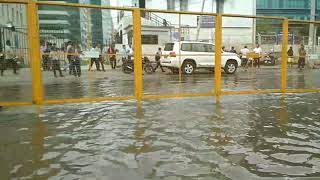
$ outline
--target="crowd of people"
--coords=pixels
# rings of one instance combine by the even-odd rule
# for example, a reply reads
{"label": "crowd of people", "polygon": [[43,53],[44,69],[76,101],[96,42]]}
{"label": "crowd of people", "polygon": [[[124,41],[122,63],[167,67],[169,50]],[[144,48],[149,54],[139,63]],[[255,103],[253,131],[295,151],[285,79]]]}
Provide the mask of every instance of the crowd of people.
{"label": "crowd of people", "polygon": [[[247,67],[248,66],[249,58],[252,58],[255,68],[256,67],[260,68],[260,63],[261,59],[263,56],[262,51],[263,53],[262,49],[258,43],[251,51],[248,47],[249,46],[244,46],[240,51],[238,54],[234,47],[230,47],[232,48],[230,50],[226,50],[225,47],[221,47],[224,52],[230,52],[235,53],[240,55],[242,61],[242,65],[245,67]],[[302,43],[298,51],[298,67],[300,70],[304,69],[306,62],[307,52],[304,45]],[[292,45],[287,52],[288,58],[288,66],[292,68],[295,61],[294,58],[294,53]],[[255,56],[251,57],[248,56],[250,52],[255,54]]]}
{"label": "crowd of people", "polygon": [[112,70],[117,68],[117,64],[120,60],[129,59],[130,61],[133,55],[133,50],[129,44],[128,48],[126,45],[122,45],[122,47],[120,50],[116,49],[114,44],[110,45],[111,46],[103,45],[103,46],[99,44],[95,45],[91,48],[83,50],[81,44],[76,43],[69,41],[62,48],[58,48],[56,44],[48,42],[42,43],[41,48],[42,63],[42,67],[44,71],[53,71],[55,77],[58,77],[57,71],[59,73],[60,77],[64,77],[62,70],[66,70],[69,69],[69,75],[73,75],[77,77],[81,77],[81,58],[84,54],[84,51],[93,52],[99,55],[98,56],[89,58],[89,66],[88,71],[92,71],[94,65],[97,71],[106,71],[105,66],[105,62],[108,60]]}

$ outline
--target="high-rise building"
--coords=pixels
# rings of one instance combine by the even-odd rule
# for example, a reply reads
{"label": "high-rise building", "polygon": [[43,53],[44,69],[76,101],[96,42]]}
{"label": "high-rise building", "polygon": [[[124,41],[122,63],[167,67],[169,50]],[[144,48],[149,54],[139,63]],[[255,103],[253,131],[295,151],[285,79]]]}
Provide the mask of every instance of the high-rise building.
{"label": "high-rise building", "polygon": [[[78,8],[74,8],[58,6],[49,6],[43,5],[38,8],[40,32],[40,38],[44,41],[48,41],[57,42],[60,46],[64,42],[71,40],[72,41],[80,41],[80,16]],[[78,3],[78,0],[67,0],[63,1],[57,0],[49,0],[62,3]]]}
{"label": "high-rise building", "polygon": [[[89,46],[100,44],[108,44],[112,42],[113,23],[111,14],[111,10],[90,9],[86,8],[81,8],[80,13],[80,19],[81,25],[80,23],[81,35],[81,41],[84,45]],[[91,4],[105,6],[109,6],[110,4],[110,0],[80,0],[81,5],[82,4]]]}
{"label": "high-rise building", "polygon": [[[99,9],[91,9],[90,12],[91,18],[91,22],[92,26],[91,31],[92,45],[103,44],[103,38],[102,21],[102,11]],[[97,5],[101,5],[101,0],[90,0],[90,4]]]}
{"label": "high-rise building", "polygon": [[[311,8],[316,8],[316,14],[320,14],[320,0],[316,0],[317,2],[317,6],[315,7],[311,7],[311,0],[257,0],[257,15],[275,16],[286,17],[290,19],[305,20],[309,20],[310,18]],[[320,16],[317,16],[316,19],[320,19]]]}

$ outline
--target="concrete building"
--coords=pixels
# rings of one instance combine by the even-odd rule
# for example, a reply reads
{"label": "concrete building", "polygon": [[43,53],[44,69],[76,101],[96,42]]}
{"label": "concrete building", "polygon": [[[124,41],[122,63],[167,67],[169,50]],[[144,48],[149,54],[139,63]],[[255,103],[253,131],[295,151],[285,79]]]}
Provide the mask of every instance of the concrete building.
{"label": "concrete building", "polygon": [[[214,17],[207,16],[187,15],[181,15],[180,21],[181,23],[179,27],[179,15],[160,13],[151,13],[142,13],[142,44],[153,44],[156,46],[162,46],[169,41],[178,41],[179,37],[183,40],[192,40],[214,42],[214,29],[215,21]],[[233,18],[223,18],[223,44],[226,46],[241,46],[244,44],[253,44],[255,39],[254,37],[255,27],[253,19]],[[143,8],[158,9],[165,9],[181,11],[206,12],[216,12],[216,1],[183,0],[169,0],[165,1],[147,0],[139,0],[139,6]],[[121,11],[118,13],[117,30],[117,37],[122,40],[117,43],[132,44],[132,16],[130,12],[125,12]],[[236,14],[255,15],[256,0],[247,0],[245,4],[243,1],[224,1],[224,13]],[[135,5],[135,1],[119,1],[112,5],[125,6],[131,6]]]}

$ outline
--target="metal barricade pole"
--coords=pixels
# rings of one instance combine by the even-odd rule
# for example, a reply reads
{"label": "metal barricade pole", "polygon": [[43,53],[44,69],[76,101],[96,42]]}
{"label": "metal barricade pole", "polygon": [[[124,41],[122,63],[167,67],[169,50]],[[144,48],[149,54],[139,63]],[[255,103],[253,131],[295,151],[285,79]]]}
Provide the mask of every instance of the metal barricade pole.
{"label": "metal barricade pole", "polygon": [[43,91],[41,73],[41,65],[40,48],[40,44],[38,24],[38,15],[36,2],[32,0],[28,0],[27,11],[28,15],[27,19],[28,25],[28,37],[29,55],[29,59],[31,63],[32,81],[32,87],[33,103],[36,104],[42,104],[43,102]]}
{"label": "metal barricade pole", "polygon": [[215,74],[214,72],[215,79],[214,84],[215,88],[214,93],[215,91],[215,96],[219,97],[221,94],[221,67],[222,43],[222,16],[223,15],[219,14],[216,16],[215,31]]}
{"label": "metal barricade pole", "polygon": [[286,93],[287,85],[287,65],[288,57],[287,53],[288,47],[288,29],[289,23],[287,18],[286,17],[283,21],[283,25],[282,40],[282,55],[281,60],[282,58],[281,69],[281,91],[282,93]]}
{"label": "metal barricade pole", "polygon": [[142,59],[141,36],[141,13],[140,9],[134,9],[133,12],[133,31],[134,55],[134,72],[135,92],[135,96],[138,101],[142,101],[143,87],[142,68]]}

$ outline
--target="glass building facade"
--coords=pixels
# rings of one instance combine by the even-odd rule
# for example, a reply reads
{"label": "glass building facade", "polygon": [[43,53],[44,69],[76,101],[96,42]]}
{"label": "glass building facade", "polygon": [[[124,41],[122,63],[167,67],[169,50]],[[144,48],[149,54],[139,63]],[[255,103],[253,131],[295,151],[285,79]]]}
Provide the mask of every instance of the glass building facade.
{"label": "glass building facade", "polygon": [[[256,0],[257,6],[257,15],[273,16],[277,16],[286,17],[290,19],[303,20],[308,20],[310,19],[311,7],[311,0]],[[316,10],[316,15],[317,13],[316,19],[320,20],[319,12],[320,14],[320,0],[316,0],[317,5]]]}

